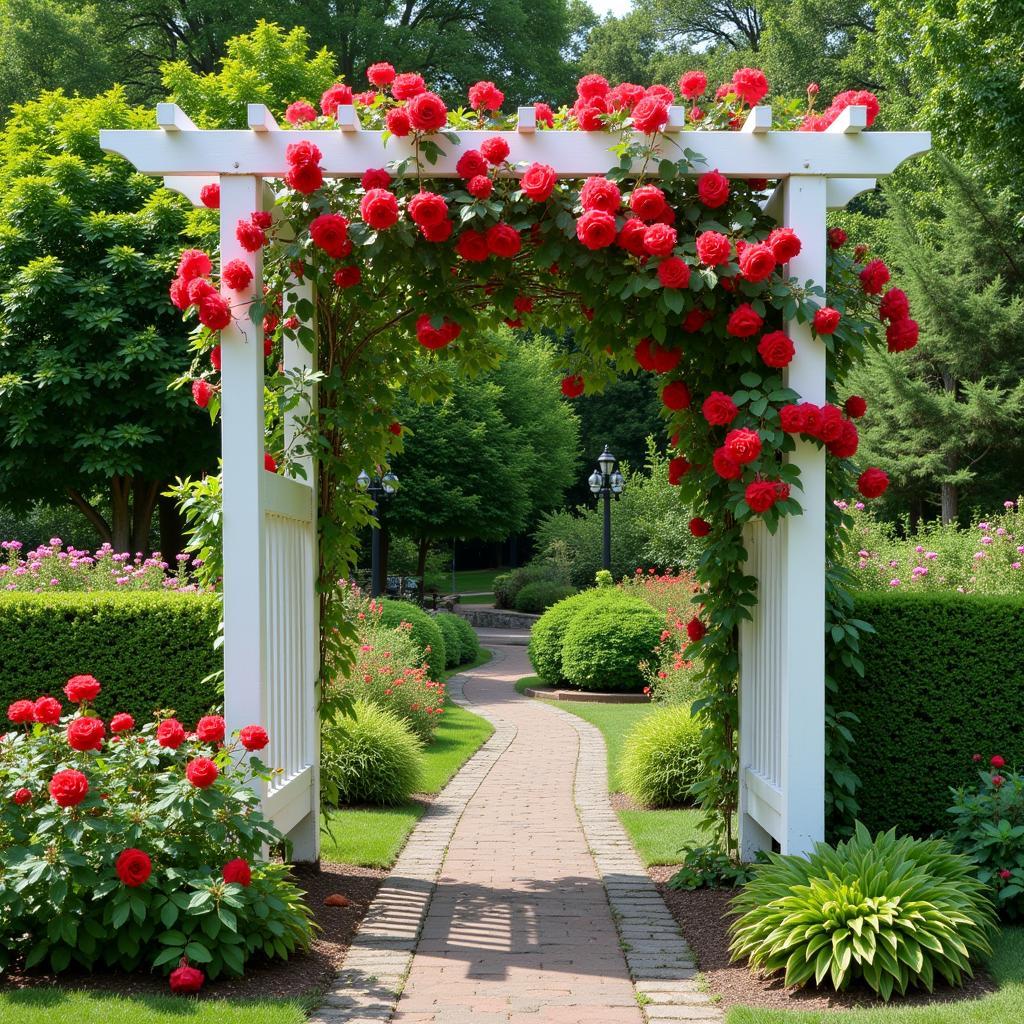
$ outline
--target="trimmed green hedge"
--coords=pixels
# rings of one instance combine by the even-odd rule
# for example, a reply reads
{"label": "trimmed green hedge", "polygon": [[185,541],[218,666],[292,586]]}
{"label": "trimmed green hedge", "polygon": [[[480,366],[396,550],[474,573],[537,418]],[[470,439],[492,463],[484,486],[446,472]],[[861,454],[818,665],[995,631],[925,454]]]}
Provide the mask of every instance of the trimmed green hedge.
{"label": "trimmed green hedge", "polygon": [[62,688],[70,676],[83,673],[95,676],[103,686],[95,708],[104,719],[118,712],[129,712],[140,724],[150,718],[155,709],[173,708],[187,727],[223,700],[221,684],[202,684],[202,679],[223,668],[221,650],[213,648],[221,612],[216,596],[145,592],[119,593],[64,593],[54,594],[0,594],[0,715],[13,700],[51,695],[67,704]]}
{"label": "trimmed green hedge", "polygon": [[404,622],[410,624],[412,637],[418,645],[429,668],[431,679],[438,681],[443,679],[447,658],[446,646],[441,628],[423,609],[409,602],[391,599],[381,599],[380,604],[382,609],[381,616],[381,623],[392,628],[397,628]]}
{"label": "trimmed green hedge", "polygon": [[1001,754],[1010,765],[1024,765],[1024,598],[1002,596],[895,592],[857,595],[855,615],[873,624],[878,633],[863,638],[864,679],[849,671],[840,678],[837,707],[854,712],[861,721],[853,726],[853,767],[862,781],[857,793],[859,817],[872,832],[896,826],[899,831],[922,835],[951,825],[949,787],[975,782],[972,754]]}

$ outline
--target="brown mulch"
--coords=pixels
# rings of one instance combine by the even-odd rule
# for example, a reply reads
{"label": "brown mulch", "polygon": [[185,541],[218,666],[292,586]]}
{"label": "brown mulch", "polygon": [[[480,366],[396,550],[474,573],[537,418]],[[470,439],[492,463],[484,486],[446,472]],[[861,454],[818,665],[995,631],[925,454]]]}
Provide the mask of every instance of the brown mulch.
{"label": "brown mulch", "polygon": [[[722,1006],[726,1008],[738,1005],[779,1010],[817,1011],[850,1009],[885,1005],[866,988],[857,988],[841,993],[810,989],[800,990],[786,989],[777,978],[766,979],[755,975],[741,962],[730,963],[727,928],[730,919],[729,902],[735,894],[733,890],[713,890],[677,891],[666,888],[665,884],[678,869],[670,866],[648,868],[650,876],[673,914],[694,954],[699,969],[705,974],[711,993],[720,997]],[[963,988],[956,989],[937,983],[934,993],[911,989],[905,997],[894,997],[902,1005],[916,1006],[974,1000],[995,991],[997,986],[988,975],[981,972],[973,979],[969,979]]]}
{"label": "brown mulch", "polygon": [[623,793],[610,793],[609,799],[613,809],[616,811],[627,811],[644,810],[649,809],[640,804],[627,794]]}
{"label": "brown mulch", "polygon": [[[201,994],[209,997],[254,999],[301,998],[319,994],[326,989],[337,973],[356,930],[387,872],[343,864],[323,863],[320,870],[299,866],[294,869],[298,884],[305,892],[319,930],[309,952],[295,954],[287,961],[250,961],[242,978],[222,978],[204,983]],[[0,991],[19,988],[60,985],[67,988],[114,992],[127,996],[165,995],[169,993],[167,979],[161,975],[140,973],[129,975],[111,970],[99,969],[91,974],[71,970],[58,976],[37,971],[22,973],[13,970],[3,975]],[[347,898],[349,906],[325,906],[325,898],[337,893]]]}

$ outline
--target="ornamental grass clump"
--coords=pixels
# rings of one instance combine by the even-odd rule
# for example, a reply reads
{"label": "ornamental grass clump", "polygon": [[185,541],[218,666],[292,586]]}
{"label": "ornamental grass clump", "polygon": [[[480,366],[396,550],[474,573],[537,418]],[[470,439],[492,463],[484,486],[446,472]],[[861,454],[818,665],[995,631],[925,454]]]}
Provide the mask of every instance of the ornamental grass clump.
{"label": "ornamental grass clump", "polygon": [[731,905],[741,916],[730,926],[733,959],[748,958],[751,967],[767,974],[783,972],[786,986],[827,985],[840,992],[859,979],[884,999],[920,985],[931,991],[937,979],[958,987],[973,971],[971,962],[990,954],[995,922],[994,908],[967,857],[954,853],[945,841],[897,837],[894,829],[873,838],[863,825],[857,822],[853,838],[834,847],[819,843],[810,857],[769,855],[769,863],[759,868]]}
{"label": "ornamental grass clump", "polygon": [[68,714],[61,700],[49,696],[12,702],[7,713],[13,727],[0,741],[0,968],[65,970],[101,966],[169,972],[172,991],[195,991],[207,976],[241,975],[252,958],[282,958],[311,945],[311,916],[285,864],[267,862],[262,850],[283,850],[284,836],[260,813],[252,779],[270,780],[272,772],[257,756],[271,741],[261,725],[249,725],[228,738],[223,717],[208,714],[188,729],[169,712],[141,727],[125,712],[101,721],[90,709],[102,687],[91,675],[70,678],[63,694],[77,708]]}
{"label": "ornamental grass clump", "polygon": [[677,806],[688,800],[691,787],[701,774],[702,766],[700,750],[701,724],[690,715],[688,707],[668,706],[656,710],[636,724],[626,738],[618,773],[625,792],[640,804],[651,807]]}

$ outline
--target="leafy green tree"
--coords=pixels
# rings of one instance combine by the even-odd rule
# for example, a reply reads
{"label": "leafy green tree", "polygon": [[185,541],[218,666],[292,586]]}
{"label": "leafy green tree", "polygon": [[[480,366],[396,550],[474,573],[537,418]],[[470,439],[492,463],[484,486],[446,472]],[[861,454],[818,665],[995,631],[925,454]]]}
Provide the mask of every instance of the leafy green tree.
{"label": "leafy green tree", "polygon": [[[129,106],[120,88],[91,100],[69,99],[57,91],[19,108],[0,134],[0,440],[0,500],[12,504],[63,498],[76,504],[103,538],[122,551],[147,548],[150,522],[159,495],[173,476],[206,468],[215,452],[216,433],[183,391],[168,392],[167,387],[190,364],[184,327],[167,300],[167,286],[187,221],[187,205],[121,159],[101,153],[97,134],[102,127],[152,128],[152,114]],[[89,498],[98,490],[108,491],[111,507],[109,518]]]}
{"label": "leafy green tree", "polygon": [[1013,195],[1007,190],[993,196],[950,164],[944,164],[949,190],[940,200],[940,213],[935,222],[916,220],[906,202],[893,192],[888,195],[892,212],[889,249],[895,280],[908,293],[912,314],[921,325],[920,343],[903,358],[872,357],[852,385],[869,397],[869,411],[863,425],[862,450],[868,459],[887,467],[894,479],[893,499],[909,502],[917,514],[938,502],[943,523],[956,522],[963,493],[983,503],[1016,495],[1024,484],[1024,300],[1024,272]]}

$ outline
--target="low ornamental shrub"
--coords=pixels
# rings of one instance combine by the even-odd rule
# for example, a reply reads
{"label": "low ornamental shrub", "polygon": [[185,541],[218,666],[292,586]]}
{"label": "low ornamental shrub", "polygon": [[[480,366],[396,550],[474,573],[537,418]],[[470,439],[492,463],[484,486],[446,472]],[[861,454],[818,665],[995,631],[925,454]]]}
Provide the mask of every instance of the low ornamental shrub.
{"label": "low ornamental shrub", "polygon": [[435,622],[440,629],[444,640],[446,656],[445,669],[453,668],[460,664],[461,658],[461,637],[457,626],[454,621],[456,616],[445,613],[439,613],[433,616]]}
{"label": "low ornamental shrub", "polygon": [[566,682],[562,667],[562,648],[566,631],[577,615],[603,602],[615,602],[621,595],[613,588],[600,587],[565,598],[550,607],[532,627],[528,649],[529,658],[536,674],[548,685],[559,685]]}
{"label": "low ornamental shrub", "polygon": [[526,613],[541,614],[554,604],[576,593],[576,588],[564,583],[538,581],[524,586],[517,595],[514,604],[515,610]]}
{"label": "low ornamental shrub", "polygon": [[88,970],[98,965],[169,972],[172,991],[195,991],[206,976],[241,975],[252,957],[287,958],[294,950],[308,948],[312,938],[311,916],[285,865],[265,861],[262,848],[282,849],[284,837],[260,812],[251,780],[272,775],[256,754],[270,743],[266,731],[256,724],[228,738],[220,716],[205,716],[189,731],[174,717],[139,726],[124,712],[104,721],[91,712],[102,687],[91,675],[69,679],[63,697],[79,707],[69,714],[55,697],[14,701],[7,711],[13,727],[0,741],[0,908],[0,968],[45,966],[59,973],[74,965]]}
{"label": "low ornamental shrub", "polygon": [[[466,619],[458,615],[450,616],[454,622],[460,643],[460,657],[459,664],[469,664],[476,661],[480,654],[481,647],[479,638],[473,628]],[[439,613],[447,618],[450,613]]]}
{"label": "low ornamental shrub", "polygon": [[[860,636],[864,675],[839,667],[835,704],[841,710],[855,714],[858,720],[848,726],[853,735],[850,766],[860,779],[858,816],[872,832],[897,826],[901,831],[925,836],[948,827],[949,791],[967,783],[964,767],[974,752],[997,750],[1009,764],[1024,765],[1024,685],[1024,599],[1012,596],[898,591],[855,595],[855,615],[872,624],[877,632]],[[907,779],[926,779],[927,785],[907,785]]]}
{"label": "low ornamental shrub", "polygon": [[[953,848],[969,857],[976,867],[976,877],[991,890],[1000,917],[1016,921],[1024,917],[1024,776],[1008,768],[1002,755],[992,755],[987,767],[979,772],[980,784],[972,789],[964,787],[954,790],[954,803],[949,809],[954,823],[947,836]],[[975,763],[983,762],[982,755],[974,754]]]}
{"label": "low ornamental shrub", "polygon": [[325,801],[330,804],[369,804],[389,806],[401,803],[421,786],[423,767],[422,743],[401,719],[387,710],[364,700],[357,700],[348,714],[338,714],[324,723],[322,735],[321,776]]}
{"label": "low ornamental shrub", "polygon": [[441,629],[430,615],[417,606],[405,601],[384,599],[374,603],[379,608],[380,620],[384,625],[394,628],[406,623],[411,627],[411,634],[420,649],[422,660],[426,662],[430,677],[436,680],[443,679],[447,658],[444,639]]}
{"label": "low ornamental shrub", "polygon": [[759,867],[731,905],[740,916],[730,926],[733,959],[748,959],[752,968],[768,973],[784,972],[785,986],[828,985],[840,992],[859,979],[885,999],[919,985],[931,991],[939,978],[956,987],[973,974],[972,962],[989,955],[996,924],[993,906],[967,857],[954,853],[945,841],[897,837],[894,829],[874,837],[858,822],[852,837],[833,848],[822,842],[809,857],[768,854],[769,863]]}
{"label": "low ornamental shrub", "polygon": [[641,663],[650,658],[661,637],[664,617],[644,602],[624,597],[588,608],[586,615],[577,615],[566,630],[562,648],[562,670],[568,684],[587,690],[620,691],[640,691],[645,684]]}
{"label": "low ornamental shrub", "polygon": [[496,607],[507,609],[526,610],[518,608],[517,599],[521,591],[528,586],[537,583],[546,583],[568,585],[569,581],[566,569],[555,562],[538,560],[527,565],[513,570],[509,573],[496,577],[493,583]]}
{"label": "low ornamental shrub", "polygon": [[24,696],[26,692],[61,698],[62,681],[87,670],[105,682],[93,709],[104,718],[123,711],[139,721],[149,720],[157,710],[172,710],[182,720],[193,721],[222,705],[222,684],[208,679],[223,669],[222,651],[214,646],[221,615],[221,606],[216,595],[161,593],[89,593],[5,594],[0,590],[0,708]]}
{"label": "low ornamental shrub", "polygon": [[701,774],[700,738],[702,725],[691,716],[688,707],[660,707],[638,722],[627,735],[619,767],[619,773],[626,793],[639,803],[649,807],[668,807],[683,804],[689,799],[690,788]]}

